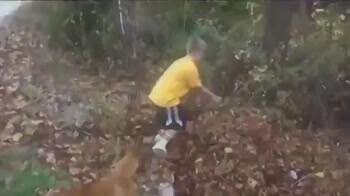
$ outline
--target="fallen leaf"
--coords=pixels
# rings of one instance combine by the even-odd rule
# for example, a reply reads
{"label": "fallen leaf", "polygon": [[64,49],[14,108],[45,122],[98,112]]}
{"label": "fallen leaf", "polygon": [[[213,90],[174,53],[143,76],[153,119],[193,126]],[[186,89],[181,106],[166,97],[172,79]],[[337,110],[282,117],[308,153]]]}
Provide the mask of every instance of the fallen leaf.
{"label": "fallen leaf", "polygon": [[320,178],[324,178],[325,176],[324,172],[318,172],[314,174],[316,176]]}
{"label": "fallen leaf", "polygon": [[6,95],[10,95],[17,91],[19,87],[19,82],[14,82],[14,83],[7,87],[6,88],[5,93]]}
{"label": "fallen leaf", "polygon": [[28,105],[28,103],[22,96],[18,96],[17,98],[13,100],[13,103],[15,107],[16,110],[21,109]]}
{"label": "fallen leaf", "polygon": [[195,163],[199,163],[203,162],[203,158],[201,157],[197,159],[196,158]]}
{"label": "fallen leaf", "polygon": [[15,115],[17,116],[14,116],[8,120],[4,129],[4,132],[9,133],[13,133],[14,129],[15,129],[14,124],[18,122],[21,118],[19,115]]}
{"label": "fallen leaf", "polygon": [[255,189],[258,184],[258,182],[253,178],[249,177],[247,181],[249,187],[253,189]]}
{"label": "fallen leaf", "polygon": [[38,125],[44,123],[44,121],[42,120],[31,120],[31,123],[35,125]]}
{"label": "fallen leaf", "polygon": [[298,178],[298,177],[297,173],[293,170],[292,169],[289,173],[289,175],[292,179],[297,180]]}
{"label": "fallen leaf", "polygon": [[55,154],[51,152],[47,154],[46,161],[48,163],[54,164],[55,166],[56,162]]}
{"label": "fallen leaf", "polygon": [[73,138],[77,138],[79,136],[79,132],[78,131],[74,131],[73,134]]}
{"label": "fallen leaf", "polygon": [[8,134],[13,133],[15,129],[14,125],[12,123],[8,122],[5,127],[3,132],[4,132]]}
{"label": "fallen leaf", "polygon": [[151,136],[147,137],[143,137],[143,143],[146,144],[152,144],[153,142],[153,137]]}
{"label": "fallen leaf", "polygon": [[20,140],[23,136],[23,134],[21,133],[17,133],[12,136],[12,140],[15,142],[19,142]]}
{"label": "fallen leaf", "polygon": [[0,67],[3,66],[4,60],[3,58],[0,58]]}
{"label": "fallen leaf", "polygon": [[82,179],[83,180],[83,184],[87,184],[92,182],[93,180],[90,178],[84,176]]}
{"label": "fallen leaf", "polygon": [[257,154],[256,147],[252,145],[247,145],[247,149],[251,154],[256,155]]}
{"label": "fallen leaf", "polygon": [[336,180],[340,179],[344,174],[344,171],[340,170],[334,170],[336,171],[332,171],[330,172],[333,179]]}
{"label": "fallen leaf", "polygon": [[97,175],[95,173],[91,172],[89,173],[90,177],[92,177],[93,179],[97,179]]}
{"label": "fallen leaf", "polygon": [[75,157],[71,157],[70,161],[71,160],[73,162],[77,162],[77,159]]}
{"label": "fallen leaf", "polygon": [[225,160],[221,162],[215,169],[215,175],[222,175],[228,173],[232,171],[234,167],[234,164],[232,160]]}
{"label": "fallen leaf", "polygon": [[73,182],[78,183],[80,183],[81,182],[79,178],[73,178]]}
{"label": "fallen leaf", "polygon": [[69,169],[69,173],[74,176],[80,173],[81,173],[82,170],[80,168],[70,167]]}
{"label": "fallen leaf", "polygon": [[240,190],[241,189],[245,186],[241,183],[237,183],[239,184],[235,184],[235,187]]}
{"label": "fallen leaf", "polygon": [[27,123],[23,124],[23,123],[21,124],[24,130],[24,133],[27,135],[32,135],[30,136],[34,135],[34,134],[37,130],[37,125],[31,123]]}
{"label": "fallen leaf", "polygon": [[40,157],[44,157],[45,153],[45,150],[43,148],[39,148],[37,151],[38,156]]}
{"label": "fallen leaf", "polygon": [[9,187],[13,180],[14,180],[14,176],[10,175],[8,176],[6,176],[4,180],[4,183],[6,187]]}
{"label": "fallen leaf", "polygon": [[225,147],[224,152],[225,150],[226,155],[227,154],[233,153],[233,149],[230,147]]}

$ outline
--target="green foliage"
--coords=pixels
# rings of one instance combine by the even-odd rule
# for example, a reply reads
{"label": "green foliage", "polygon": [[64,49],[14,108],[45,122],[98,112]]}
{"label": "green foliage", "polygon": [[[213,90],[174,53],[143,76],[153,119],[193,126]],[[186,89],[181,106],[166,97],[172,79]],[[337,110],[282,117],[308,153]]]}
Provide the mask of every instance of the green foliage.
{"label": "green foliage", "polygon": [[[147,1],[122,1],[124,27],[127,34],[122,35],[120,15],[118,8],[117,1],[100,1],[88,0],[90,1],[66,2],[56,2],[50,7],[46,7],[40,3],[33,3],[33,12],[40,12],[44,6],[46,11],[41,16],[48,19],[43,21],[45,29],[49,36],[49,43],[52,48],[69,50],[81,55],[82,57],[94,60],[105,59],[109,57],[116,61],[126,63],[128,58],[133,55],[130,47],[134,47],[138,53],[138,58],[155,55],[153,51],[160,53],[160,58],[165,58],[173,59],[184,54],[185,50],[185,44],[189,36],[196,35],[210,34],[203,26],[201,20],[213,24],[216,28],[229,30],[234,22],[227,18],[243,18],[247,16],[258,7],[255,1],[222,1],[204,2],[188,0],[180,1],[165,1],[161,2]],[[243,29],[239,27],[242,34],[245,34]]]}
{"label": "green foliage", "polygon": [[[118,1],[85,1],[57,3],[46,11],[47,19],[44,23],[50,38],[50,45],[54,48],[62,48],[67,51],[72,51],[81,56],[89,62],[84,64],[102,65],[99,63],[90,63],[96,60],[100,61],[108,58],[107,67],[125,65],[122,69],[134,67],[140,68],[129,64],[136,62],[137,66],[142,66],[145,59],[155,61],[154,67],[168,65],[175,59],[184,55],[186,42],[189,37],[197,35],[202,36],[209,44],[206,62],[201,70],[207,83],[214,79],[214,88],[232,92],[237,88],[237,80],[242,74],[246,74],[244,83],[244,93],[237,93],[245,96],[243,101],[252,101],[256,103],[274,103],[280,90],[286,90],[294,92],[288,94],[292,96],[305,87],[312,93],[316,93],[318,87],[310,87],[315,85],[309,83],[320,83],[319,78],[336,78],[340,73],[344,74],[344,70],[349,70],[349,57],[350,29],[347,9],[340,3],[332,2],[325,6],[321,5],[318,10],[310,11],[303,10],[301,1],[290,6],[279,5],[275,8],[282,17],[287,17],[288,24],[289,33],[283,33],[283,41],[289,41],[287,49],[282,45],[277,45],[281,40],[276,40],[273,51],[264,51],[262,47],[267,30],[274,29],[269,24],[278,26],[278,20],[271,23],[268,16],[268,1],[251,0],[233,1],[196,1],[192,0],[172,1],[146,1],[140,0],[130,1],[122,0],[125,35],[122,34],[120,14],[118,8]],[[296,10],[284,15],[284,9],[292,7]],[[272,35],[268,38],[273,40],[276,35]],[[281,28],[281,32],[285,32],[285,28]],[[129,61],[135,57],[137,61]]]}
{"label": "green foliage", "polygon": [[19,146],[15,145],[10,148],[3,150],[0,155],[0,196],[39,196],[41,192],[45,192],[49,189],[54,187],[66,186],[70,184],[71,182],[66,174],[59,169],[53,170],[46,166],[41,164],[36,157],[37,148],[30,146]]}
{"label": "green foliage", "polygon": [[[104,45],[105,41],[101,35],[105,35],[107,31],[112,34],[112,30],[106,22],[106,18],[110,16],[109,13],[110,11],[111,1],[106,1],[102,3],[99,3],[95,1],[88,1],[84,2],[66,2],[57,4],[55,9],[48,15],[48,23],[46,27],[50,37],[49,44],[53,47],[63,47],[63,48],[79,52],[85,56],[95,58],[101,57],[104,52]],[[107,38],[107,40],[112,38]]]}
{"label": "green foliage", "polygon": [[32,168],[27,168],[21,171],[16,172],[7,185],[6,179],[8,178],[8,175],[1,175],[5,172],[0,170],[0,195],[13,196],[39,196],[41,191],[45,191],[51,188],[55,185],[57,180],[53,172],[45,168],[39,167],[30,167]]}

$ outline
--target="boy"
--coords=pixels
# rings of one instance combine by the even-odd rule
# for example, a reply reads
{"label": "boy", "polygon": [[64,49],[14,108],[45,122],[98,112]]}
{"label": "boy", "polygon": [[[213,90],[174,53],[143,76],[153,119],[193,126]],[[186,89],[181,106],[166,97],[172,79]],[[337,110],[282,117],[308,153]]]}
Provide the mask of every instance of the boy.
{"label": "boy", "polygon": [[187,55],[179,59],[172,63],[158,80],[149,95],[150,100],[158,107],[158,118],[161,124],[161,133],[157,135],[155,139],[156,143],[152,150],[166,152],[165,148],[167,143],[176,133],[176,131],[186,130],[186,123],[189,119],[182,105],[181,100],[190,90],[198,89],[206,94],[210,97],[217,103],[221,101],[221,98],[216,95],[202,85],[199,75],[198,68],[199,64],[203,58],[207,47],[206,42],[200,38],[197,37],[190,40],[187,46]]}

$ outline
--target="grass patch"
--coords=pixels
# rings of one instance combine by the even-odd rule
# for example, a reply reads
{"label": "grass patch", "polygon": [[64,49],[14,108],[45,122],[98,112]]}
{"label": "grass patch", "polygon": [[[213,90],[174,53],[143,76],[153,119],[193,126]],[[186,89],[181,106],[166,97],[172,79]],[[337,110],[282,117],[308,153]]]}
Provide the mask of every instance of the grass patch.
{"label": "grass patch", "polygon": [[38,165],[32,165],[20,171],[10,172],[4,170],[0,170],[0,195],[5,196],[40,196],[40,192],[44,192],[58,184],[60,180],[63,176],[58,173],[53,171],[48,168]]}

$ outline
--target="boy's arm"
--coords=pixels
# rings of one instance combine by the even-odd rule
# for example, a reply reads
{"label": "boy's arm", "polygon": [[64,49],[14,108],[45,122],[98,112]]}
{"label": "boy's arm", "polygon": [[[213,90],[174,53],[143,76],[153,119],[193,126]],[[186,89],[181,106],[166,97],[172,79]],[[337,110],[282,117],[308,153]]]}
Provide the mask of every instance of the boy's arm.
{"label": "boy's arm", "polygon": [[221,102],[221,98],[210,91],[209,89],[202,85],[202,83],[199,76],[198,70],[192,69],[194,70],[190,70],[187,75],[187,80],[189,81],[189,85],[193,88],[197,88],[205,94],[209,96],[213,101],[217,103]]}
{"label": "boy's arm", "polygon": [[221,102],[221,97],[218,96],[211,92],[209,89],[202,85],[203,86],[200,86],[201,91],[210,97],[211,97],[212,100],[217,103]]}

